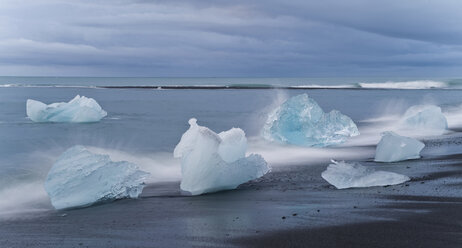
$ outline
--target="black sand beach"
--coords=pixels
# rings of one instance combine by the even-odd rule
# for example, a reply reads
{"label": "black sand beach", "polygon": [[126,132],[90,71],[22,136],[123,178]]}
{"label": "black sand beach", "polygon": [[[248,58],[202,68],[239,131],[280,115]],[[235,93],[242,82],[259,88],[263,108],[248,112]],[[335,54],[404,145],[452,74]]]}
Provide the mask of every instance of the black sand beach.
{"label": "black sand beach", "polygon": [[387,164],[378,164],[368,161],[361,162],[381,169],[409,175],[413,180],[402,185],[356,189],[337,190],[319,177],[326,164],[277,168],[259,180],[242,185],[237,190],[192,197],[180,195],[179,183],[152,184],[146,187],[140,200],[123,200],[82,209],[55,211],[11,217],[0,221],[0,247],[444,247],[462,247],[462,200],[460,189],[462,182],[462,154],[457,152],[460,148],[461,137],[454,135],[446,139],[427,141],[427,154],[436,147],[451,147],[446,155],[428,155],[421,159]]}

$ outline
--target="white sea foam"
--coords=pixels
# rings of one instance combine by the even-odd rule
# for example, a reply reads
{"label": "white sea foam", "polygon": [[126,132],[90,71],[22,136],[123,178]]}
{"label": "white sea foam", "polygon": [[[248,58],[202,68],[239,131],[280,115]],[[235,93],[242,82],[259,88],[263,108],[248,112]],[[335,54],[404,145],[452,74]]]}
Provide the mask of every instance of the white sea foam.
{"label": "white sea foam", "polygon": [[29,212],[27,213],[50,210],[51,206],[48,199],[47,194],[43,187],[43,183],[39,181],[32,182],[26,182],[9,186],[4,188],[0,189],[0,199],[2,199],[0,202],[0,219],[11,218],[15,218],[19,216],[23,213]]}
{"label": "white sea foam", "polygon": [[331,85],[325,85],[314,84],[310,85],[304,85],[290,86],[290,88],[297,89],[344,89],[355,88],[359,88],[355,85],[351,84]]}
{"label": "white sea foam", "polygon": [[397,82],[391,81],[380,83],[359,83],[359,86],[362,88],[385,89],[422,89],[443,88],[447,88],[448,84],[444,82],[439,81],[425,80],[418,80],[414,81],[405,81]]}
{"label": "white sea foam", "polygon": [[451,129],[458,129],[462,128],[462,104],[458,106],[454,106],[450,107],[443,111],[443,112],[447,119],[448,123],[448,128]]}
{"label": "white sea foam", "polygon": [[247,154],[256,153],[262,155],[271,167],[275,168],[278,167],[285,167],[295,165],[300,165],[309,166],[328,162],[332,159],[356,160],[373,157],[375,152],[375,147],[365,147],[359,146],[355,147],[349,146],[326,147],[322,148],[312,147],[304,147],[281,144],[266,141],[260,137],[251,137],[247,140],[249,141]]}

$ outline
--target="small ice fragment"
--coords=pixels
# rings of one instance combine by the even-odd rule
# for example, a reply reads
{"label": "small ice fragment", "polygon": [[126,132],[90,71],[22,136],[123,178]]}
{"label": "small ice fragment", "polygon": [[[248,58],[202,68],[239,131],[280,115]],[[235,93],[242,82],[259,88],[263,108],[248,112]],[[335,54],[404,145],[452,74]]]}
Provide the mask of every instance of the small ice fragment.
{"label": "small ice fragment", "polygon": [[124,198],[137,198],[144,187],[144,183],[150,173],[139,170],[136,165],[125,161],[117,162],[112,162],[108,155],[95,154],[90,152],[83,146],[74,146],[65,151],[57,160],[49,172],[45,184],[45,189],[50,197],[52,205],[57,209],[62,209],[88,206],[98,202],[107,201]]}
{"label": "small ice fragment", "polygon": [[408,129],[417,130],[420,132],[424,132],[439,135],[444,133],[448,129],[448,124],[446,118],[442,112],[440,107],[432,105],[416,105],[409,108],[405,113],[402,120],[402,124],[403,128]]}
{"label": "small ice fragment", "polygon": [[343,161],[336,161],[332,160],[332,162],[322,174],[322,178],[326,180],[329,183],[333,185],[338,189],[364,187],[383,186],[400,184],[410,180],[410,178],[404,175],[391,172],[381,171],[376,171],[371,168],[363,166],[358,163],[347,163]]}
{"label": "small ice fragment", "polygon": [[225,132],[217,134],[206,127],[199,126],[196,119],[193,118],[189,120],[190,127],[182,136],[180,141],[174,151],[174,157],[181,158],[182,176],[181,189],[190,193],[196,195],[224,190],[235,189],[241,184],[260,177],[270,171],[266,161],[259,155],[255,154],[245,157],[247,142],[244,131],[238,128],[233,128]]}
{"label": "small ice fragment", "polygon": [[393,162],[406,160],[420,158],[420,151],[426,146],[421,142],[415,139],[398,135],[392,132],[384,132],[381,139],[376,148],[376,153],[374,161],[379,162]]}
{"label": "small ice fragment", "polygon": [[311,147],[324,147],[344,143],[350,137],[359,135],[358,128],[352,119],[336,110],[333,110],[328,113],[324,113],[320,106],[306,94],[303,94],[293,97],[287,100],[270,114],[263,128],[262,136],[268,140],[297,145]]}
{"label": "small ice fragment", "polygon": [[76,123],[97,122],[107,115],[107,112],[103,110],[99,104],[93,99],[78,95],[73,99],[66,103],[62,102],[58,103],[54,103],[47,105],[39,101],[28,99],[26,105],[27,116],[34,122],[71,122]]}

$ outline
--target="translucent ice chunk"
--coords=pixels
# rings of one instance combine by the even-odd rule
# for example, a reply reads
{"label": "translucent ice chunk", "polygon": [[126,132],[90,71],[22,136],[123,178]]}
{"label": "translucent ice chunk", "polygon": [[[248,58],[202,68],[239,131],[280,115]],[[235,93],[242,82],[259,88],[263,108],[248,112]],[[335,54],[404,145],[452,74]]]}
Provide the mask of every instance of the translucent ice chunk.
{"label": "translucent ice chunk", "polygon": [[376,148],[375,161],[380,162],[393,162],[405,160],[412,159],[420,158],[420,151],[426,146],[421,142],[415,139],[398,135],[392,132],[384,132],[381,139]]}
{"label": "translucent ice chunk", "polygon": [[403,129],[412,129],[413,131],[426,132],[424,133],[439,135],[444,133],[448,129],[448,124],[446,118],[443,114],[440,107],[432,105],[416,105],[409,108],[405,113],[403,117],[402,123]]}
{"label": "translucent ice chunk", "polygon": [[410,178],[404,175],[391,172],[381,171],[375,171],[374,169],[363,166],[358,163],[347,163],[343,161],[338,162],[332,160],[332,162],[322,174],[322,178],[334,186],[338,189],[352,188],[363,187],[382,186],[393,185],[399,184],[410,180]]}
{"label": "translucent ice chunk", "polygon": [[90,152],[83,146],[75,146],[65,151],[57,160],[49,172],[45,184],[45,188],[51,199],[52,205],[57,209],[64,209],[68,208],[89,206],[97,202],[114,200],[124,198],[134,198],[138,197],[144,187],[144,182],[150,174],[137,169],[136,165],[124,161],[118,162],[112,162],[108,155],[94,154]]}
{"label": "translucent ice chunk", "polygon": [[343,143],[350,137],[359,135],[358,129],[355,123],[347,116],[342,114],[338,111],[334,110],[328,113],[324,113],[320,106],[306,94],[302,94],[291,98],[286,101],[269,115],[267,120],[263,128],[263,137],[268,140],[297,145],[304,146],[324,147]]}
{"label": "translucent ice chunk", "polygon": [[247,149],[247,140],[245,134],[243,130],[238,128],[231,128],[233,129],[219,133],[218,136],[222,139],[218,147],[218,153],[225,162],[231,163],[239,159],[244,157]]}
{"label": "translucent ice chunk", "polygon": [[259,155],[255,154],[245,157],[247,143],[244,132],[240,129],[236,128],[217,134],[206,127],[197,125],[196,119],[189,120],[190,128],[183,135],[179,143],[174,150],[174,157],[181,158],[182,176],[181,189],[195,195],[224,190],[234,189],[241,184],[260,177],[270,171],[266,161]]}
{"label": "translucent ice chunk", "polygon": [[99,104],[93,99],[78,95],[73,99],[66,103],[62,102],[58,103],[54,103],[47,105],[39,101],[28,99],[26,106],[27,115],[33,122],[73,122],[77,123],[90,122],[97,122],[107,115],[107,112],[103,110]]}

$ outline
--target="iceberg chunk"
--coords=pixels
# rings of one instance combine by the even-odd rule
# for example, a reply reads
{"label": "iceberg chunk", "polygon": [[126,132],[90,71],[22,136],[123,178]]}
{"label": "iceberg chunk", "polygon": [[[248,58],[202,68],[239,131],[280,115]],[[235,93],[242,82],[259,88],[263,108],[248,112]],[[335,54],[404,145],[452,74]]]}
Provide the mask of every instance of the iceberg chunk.
{"label": "iceberg chunk", "polygon": [[99,104],[93,99],[78,95],[73,99],[66,103],[62,102],[58,103],[54,103],[47,105],[39,101],[28,99],[26,105],[27,116],[34,122],[71,122],[76,123],[97,122],[107,115],[107,112],[103,110]]}
{"label": "iceberg chunk", "polygon": [[286,101],[269,115],[267,120],[263,128],[263,137],[268,140],[297,145],[311,147],[323,147],[340,144],[344,142],[350,137],[359,135],[358,128],[352,119],[336,110],[333,110],[328,113],[324,113],[320,106],[306,94],[302,94],[291,98]]}
{"label": "iceberg chunk", "polygon": [[225,132],[218,134],[207,128],[196,124],[197,120],[193,118],[189,120],[190,127],[182,136],[180,141],[174,151],[174,157],[181,158],[182,178],[180,187],[183,191],[187,191],[193,195],[197,195],[224,190],[235,189],[241,184],[260,177],[266,174],[270,169],[264,159],[259,155],[255,154],[245,157],[245,153],[247,148],[247,142],[244,131],[238,128],[233,128]]}
{"label": "iceberg chunk", "polygon": [[233,128],[229,130],[219,133],[218,136],[222,139],[218,147],[218,153],[223,160],[228,163],[231,163],[239,159],[244,157],[247,149],[247,140],[245,134],[243,130],[238,128]]}
{"label": "iceberg chunk", "polygon": [[139,170],[136,165],[125,161],[117,162],[112,162],[108,155],[94,154],[90,152],[83,146],[74,146],[65,151],[57,160],[49,172],[45,184],[45,189],[50,197],[52,205],[57,209],[62,209],[88,206],[98,202],[107,201],[124,198],[137,198],[144,187],[144,183],[150,173]]}
{"label": "iceberg chunk", "polygon": [[437,135],[443,134],[447,130],[448,126],[447,120],[442,112],[440,107],[432,105],[416,105],[409,108],[404,114],[402,122],[402,126],[407,129],[410,129]]}
{"label": "iceberg chunk", "polygon": [[379,162],[393,162],[405,160],[412,159],[420,158],[420,151],[426,146],[421,142],[415,139],[398,135],[392,132],[384,132],[381,139],[376,148],[376,153],[374,161]]}
{"label": "iceberg chunk", "polygon": [[340,162],[332,160],[332,162],[322,174],[322,178],[334,186],[338,189],[353,188],[362,187],[383,186],[400,184],[411,179],[407,176],[391,172],[381,171],[375,171],[374,169],[363,166],[358,163],[347,163],[341,160]]}

